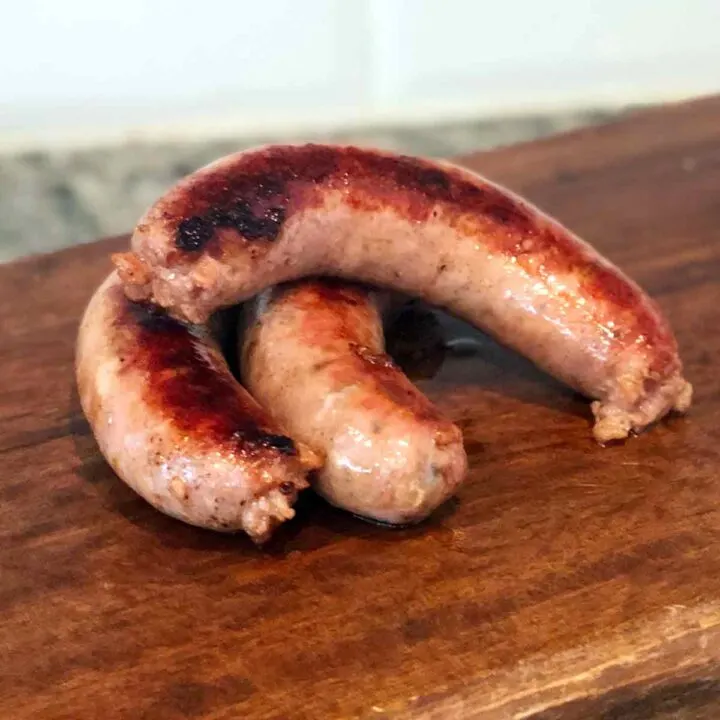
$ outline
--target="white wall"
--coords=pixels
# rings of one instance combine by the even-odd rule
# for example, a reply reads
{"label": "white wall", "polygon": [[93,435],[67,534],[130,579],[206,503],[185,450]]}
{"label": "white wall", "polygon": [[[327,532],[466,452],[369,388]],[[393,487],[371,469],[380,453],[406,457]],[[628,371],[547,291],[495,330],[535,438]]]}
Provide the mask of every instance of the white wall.
{"label": "white wall", "polygon": [[20,0],[4,6],[0,15],[0,135],[97,137],[134,131],[172,133],[316,126],[396,120],[424,122],[449,117],[676,98],[720,90],[720,0],[379,0]]}

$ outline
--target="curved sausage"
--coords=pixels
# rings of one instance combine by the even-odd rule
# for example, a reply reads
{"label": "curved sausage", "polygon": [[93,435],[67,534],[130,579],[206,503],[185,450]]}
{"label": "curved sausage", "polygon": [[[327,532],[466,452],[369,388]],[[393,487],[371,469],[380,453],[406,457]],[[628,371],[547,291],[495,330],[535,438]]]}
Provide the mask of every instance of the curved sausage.
{"label": "curved sausage", "polygon": [[149,209],[133,233],[130,252],[113,257],[130,298],[153,300],[178,317],[201,323],[215,310],[244,301],[273,285],[311,275],[330,275],[392,288],[424,299],[472,323],[594,401],[595,437],[602,443],[642,429],[673,409],[683,411],[690,406],[691,386],[684,380],[675,338],[655,303],[631,280],[563,226],[521,198],[475,174],[448,164],[359,148],[309,144],[267,147],[230,155],[185,178]]}
{"label": "curved sausage", "polygon": [[296,445],[234,379],[208,328],[188,326],[155,307],[130,301],[124,293],[115,272],[95,292],[82,319],[77,342],[76,373],[82,407],[105,459],[124,481],[158,510],[191,524],[219,531],[243,530],[258,544],[268,539],[276,525],[294,516],[292,506],[299,491],[308,486],[305,473],[319,465],[318,459],[302,445]]}
{"label": "curved sausage", "polygon": [[385,354],[380,310],[371,293],[361,287],[330,280],[317,280],[276,287],[262,294],[246,311],[245,331],[241,338],[241,370],[244,387],[296,438],[326,458],[323,466],[314,476],[312,487],[332,504],[363,517],[391,524],[409,524],[421,521],[458,489],[468,467],[461,431],[422,394]]}

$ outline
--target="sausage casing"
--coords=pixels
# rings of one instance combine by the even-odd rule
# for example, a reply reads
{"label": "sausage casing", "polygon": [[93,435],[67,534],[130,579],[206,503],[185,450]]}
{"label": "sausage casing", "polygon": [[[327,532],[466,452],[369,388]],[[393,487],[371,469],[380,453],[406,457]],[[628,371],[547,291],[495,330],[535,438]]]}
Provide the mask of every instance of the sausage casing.
{"label": "sausage casing", "polygon": [[295,514],[292,507],[298,492],[307,486],[306,472],[320,464],[315,454],[292,441],[235,379],[208,328],[183,324],[156,307],[128,300],[113,272],[94,294],[83,316],[77,342],[76,373],[81,404],[105,459],[126,483],[160,511],[194,525],[221,531],[245,530],[256,543],[267,540],[275,527]]}
{"label": "sausage casing", "polygon": [[557,221],[513,193],[473,173],[450,164],[361,148],[311,144],[270,146],[227,156],[187,177],[154,204],[138,224],[131,241],[131,252],[114,256],[129,297],[156,302],[177,317],[203,323],[214,310],[244,301],[273,285],[311,275],[330,275],[392,288],[445,309],[479,327],[594,401],[595,437],[602,442],[637,432],[672,410],[686,411],[691,401],[691,387],[684,378],[675,338],[657,305],[631,279]]}
{"label": "sausage casing", "polygon": [[241,369],[243,383],[259,402],[268,408],[291,435],[324,457],[324,465],[314,474],[313,488],[331,503],[365,518],[396,524],[419,523],[456,491],[466,474],[467,462],[461,431],[422,394],[384,352],[381,309],[373,293],[359,286],[330,280],[317,279],[271,288],[249,305],[243,323]]}

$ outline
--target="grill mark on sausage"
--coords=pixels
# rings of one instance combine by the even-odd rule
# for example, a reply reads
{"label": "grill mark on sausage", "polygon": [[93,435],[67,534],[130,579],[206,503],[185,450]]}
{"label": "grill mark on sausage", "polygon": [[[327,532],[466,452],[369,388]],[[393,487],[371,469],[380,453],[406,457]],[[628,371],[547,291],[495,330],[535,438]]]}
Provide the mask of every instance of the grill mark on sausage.
{"label": "grill mark on sausage", "polygon": [[272,425],[270,419],[260,407],[252,403],[237,391],[236,383],[231,374],[220,369],[208,343],[212,341],[206,330],[179,322],[152,304],[127,300],[119,287],[112,290],[115,302],[119,303],[115,324],[118,355],[124,359],[122,372],[139,371],[146,375],[144,386],[148,406],[159,408],[180,433],[192,434],[194,443],[203,442],[210,446],[248,456],[273,452],[287,456],[297,455],[297,449],[291,438],[268,430]]}
{"label": "grill mark on sausage", "polygon": [[181,221],[177,230],[175,243],[177,248],[189,252],[198,251],[202,249],[207,242],[211,239],[214,233],[214,227],[207,219],[201,216],[192,216]]}
{"label": "grill mark on sausage", "polygon": [[258,216],[250,204],[239,199],[227,208],[213,208],[205,216],[195,215],[182,221],[178,227],[175,244],[178,249],[188,252],[200,251],[213,237],[216,229],[225,228],[233,229],[246,239],[252,241],[274,241],[280,232],[286,216],[286,208],[279,206],[268,207]]}
{"label": "grill mark on sausage", "polygon": [[[176,224],[175,239],[176,248],[196,254],[206,248],[217,235],[216,229],[227,228],[234,230],[246,240],[272,242],[278,237],[286,220],[303,205],[302,198],[308,188],[319,187],[338,170],[334,155],[318,147],[315,152],[293,158],[289,164],[281,153],[272,152],[260,153],[248,156],[250,162],[224,173],[212,173],[192,182],[192,191],[181,198],[169,210],[170,222]],[[197,225],[203,229],[199,234],[191,232]]]}

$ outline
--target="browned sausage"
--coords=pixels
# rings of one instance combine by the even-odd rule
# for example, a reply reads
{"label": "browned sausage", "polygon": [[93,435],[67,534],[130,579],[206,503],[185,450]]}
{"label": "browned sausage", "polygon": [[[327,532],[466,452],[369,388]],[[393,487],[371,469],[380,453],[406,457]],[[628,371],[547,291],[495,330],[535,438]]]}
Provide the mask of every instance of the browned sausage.
{"label": "browned sausage", "polygon": [[274,415],[293,437],[309,446],[326,459],[313,481],[313,488],[333,504],[361,516],[393,524],[418,523],[455,492],[465,475],[467,464],[461,431],[437,409],[385,355],[380,310],[372,295],[364,288],[330,280],[310,280],[271,289],[260,296],[247,311],[241,354],[242,381],[253,396]]}
{"label": "browned sausage", "polygon": [[77,341],[76,372],[81,403],[103,455],[121,478],[158,510],[191,524],[220,531],[245,530],[256,543],[266,541],[276,525],[294,516],[292,507],[298,492],[307,486],[306,472],[320,465],[315,455],[286,436],[277,424],[235,380],[208,329],[180,323],[158,308],[128,300],[114,272],[94,294],[84,314]]}
{"label": "browned sausage", "polygon": [[674,336],[656,305],[638,286],[558,222],[514,194],[470,172],[448,164],[352,147],[302,145],[267,147],[228,156],[187,177],[151,207],[139,223],[132,238],[132,252],[114,257],[130,298],[154,301],[178,317],[202,323],[215,309],[239,303],[276,284],[310,275],[331,275],[397,289],[448,310],[483,329],[594,401],[595,435],[599,441],[621,438],[650,424],[673,409],[684,411],[690,404],[691,388],[684,378]]}

